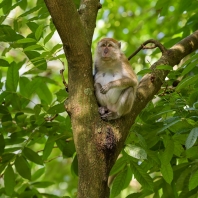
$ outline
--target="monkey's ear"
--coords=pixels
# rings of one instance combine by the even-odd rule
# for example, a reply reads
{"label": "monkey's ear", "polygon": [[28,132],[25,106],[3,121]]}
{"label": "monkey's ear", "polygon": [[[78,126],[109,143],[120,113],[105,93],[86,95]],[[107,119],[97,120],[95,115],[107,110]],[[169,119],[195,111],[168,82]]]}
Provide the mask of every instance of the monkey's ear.
{"label": "monkey's ear", "polygon": [[118,42],[118,45],[120,49],[121,47],[121,42]]}

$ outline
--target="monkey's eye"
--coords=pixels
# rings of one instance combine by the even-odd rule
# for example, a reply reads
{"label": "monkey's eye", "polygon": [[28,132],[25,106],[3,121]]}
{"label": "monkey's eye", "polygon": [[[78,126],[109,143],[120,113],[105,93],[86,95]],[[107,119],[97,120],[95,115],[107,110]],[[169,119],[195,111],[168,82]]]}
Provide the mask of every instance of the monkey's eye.
{"label": "monkey's eye", "polygon": [[112,44],[108,44],[108,47],[112,47]]}
{"label": "monkey's eye", "polygon": [[106,47],[106,44],[103,44],[100,46],[105,47]]}

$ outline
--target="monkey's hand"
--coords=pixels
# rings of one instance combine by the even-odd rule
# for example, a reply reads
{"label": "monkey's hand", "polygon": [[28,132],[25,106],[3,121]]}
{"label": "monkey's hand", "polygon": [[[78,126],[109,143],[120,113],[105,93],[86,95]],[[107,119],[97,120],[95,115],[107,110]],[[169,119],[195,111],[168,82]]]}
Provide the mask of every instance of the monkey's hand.
{"label": "monkey's hand", "polygon": [[108,84],[104,85],[103,85],[100,90],[100,91],[102,94],[106,94],[109,90],[110,89],[110,85]]}

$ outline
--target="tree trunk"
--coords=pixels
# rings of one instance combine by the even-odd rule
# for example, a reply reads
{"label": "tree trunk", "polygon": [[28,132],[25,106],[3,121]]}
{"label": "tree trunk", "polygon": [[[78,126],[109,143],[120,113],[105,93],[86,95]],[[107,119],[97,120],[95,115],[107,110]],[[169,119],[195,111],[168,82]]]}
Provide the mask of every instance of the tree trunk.
{"label": "tree trunk", "polygon": [[68,63],[69,75],[68,83],[69,93],[69,98],[66,100],[65,107],[71,118],[74,139],[78,160],[79,177],[78,192],[78,198],[86,198],[90,197],[105,198],[109,198],[108,177],[109,173],[119,154],[122,149],[130,128],[135,121],[137,116],[159,90],[169,71],[159,70],[155,69],[157,65],[169,65],[173,66],[179,63],[182,58],[198,48],[198,31],[197,31],[174,46],[170,49],[162,53],[162,57],[155,63],[151,67],[153,72],[144,76],[139,84],[135,104],[130,114],[116,120],[108,122],[102,121],[97,111],[98,107],[94,93],[92,70],[92,65],[91,42],[96,20],[99,4],[98,0],[92,0],[81,1],[81,5],[78,13],[72,0],[44,0],[52,17],[54,23],[62,40],[64,49]]}

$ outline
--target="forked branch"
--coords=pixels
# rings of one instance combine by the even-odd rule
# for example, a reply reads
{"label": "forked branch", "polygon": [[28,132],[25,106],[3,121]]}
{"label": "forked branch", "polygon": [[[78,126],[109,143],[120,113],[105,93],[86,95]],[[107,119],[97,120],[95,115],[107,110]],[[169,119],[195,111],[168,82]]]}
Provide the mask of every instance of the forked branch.
{"label": "forked branch", "polygon": [[[159,41],[152,39],[148,39],[150,40],[145,41],[135,52],[128,57],[128,61],[129,60],[137,54],[140,50],[145,49],[153,49],[157,47],[159,48],[162,53],[162,54],[166,52],[167,50]],[[155,45],[151,46],[145,46],[150,43],[152,43]]]}

